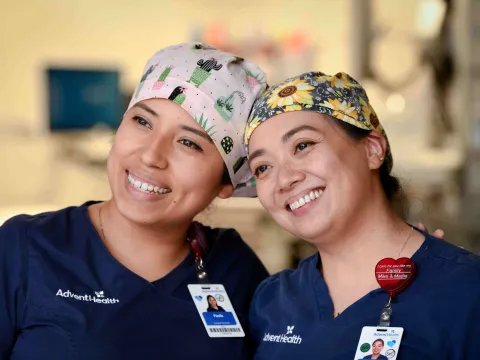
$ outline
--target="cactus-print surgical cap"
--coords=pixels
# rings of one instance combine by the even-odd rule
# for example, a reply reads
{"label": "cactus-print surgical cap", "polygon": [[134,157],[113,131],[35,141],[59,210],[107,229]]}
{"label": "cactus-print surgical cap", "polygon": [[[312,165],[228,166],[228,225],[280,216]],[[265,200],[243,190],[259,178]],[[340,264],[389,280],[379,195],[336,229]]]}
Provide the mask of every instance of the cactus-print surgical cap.
{"label": "cactus-print surgical cap", "polygon": [[161,49],[148,60],[142,77],[135,91],[127,110],[140,101],[155,98],[162,98],[174,101],[190,114],[213,140],[225,163],[235,189],[234,196],[252,197],[256,195],[255,182],[248,165],[243,141],[245,126],[254,101],[266,88],[266,75],[258,66],[235,55],[218,50],[211,46],[200,43],[185,43]]}

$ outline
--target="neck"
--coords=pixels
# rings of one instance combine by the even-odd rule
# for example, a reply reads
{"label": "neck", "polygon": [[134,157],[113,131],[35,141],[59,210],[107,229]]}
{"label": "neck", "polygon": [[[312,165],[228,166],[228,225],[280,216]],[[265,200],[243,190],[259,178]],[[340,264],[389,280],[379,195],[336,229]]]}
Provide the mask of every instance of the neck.
{"label": "neck", "polygon": [[156,280],[170,271],[180,263],[189,251],[189,246],[185,239],[190,222],[172,227],[136,223],[124,217],[118,210],[113,199],[102,204],[98,204],[98,211],[100,230],[99,232],[106,246],[113,256],[124,265],[141,276],[150,280]]}
{"label": "neck", "polygon": [[423,236],[415,232],[391,209],[387,201],[380,196],[378,200],[370,197],[368,202],[363,202],[361,209],[351,212],[357,215],[355,219],[350,218],[333,226],[328,232],[315,242],[321,257],[321,270],[335,306],[335,311],[342,312],[347,306],[378,287],[374,271],[376,264],[383,258],[411,257],[420,246],[423,241]]}
{"label": "neck", "polygon": [[[322,266],[324,271],[329,268],[348,267],[367,267],[371,270],[374,265],[381,259],[385,257],[389,257],[396,258],[411,231],[410,227],[401,219],[388,209],[375,215],[365,210],[366,217],[362,215],[363,219],[348,220],[349,226],[343,226],[345,230],[332,232],[333,234],[327,236],[329,242],[317,242],[317,246],[322,258]],[[406,256],[402,251],[402,256]]]}

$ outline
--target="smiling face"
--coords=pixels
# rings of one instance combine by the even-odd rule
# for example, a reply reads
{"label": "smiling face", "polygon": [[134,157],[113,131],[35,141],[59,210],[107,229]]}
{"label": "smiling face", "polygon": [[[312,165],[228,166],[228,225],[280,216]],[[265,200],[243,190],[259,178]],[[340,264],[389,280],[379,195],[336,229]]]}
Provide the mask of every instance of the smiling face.
{"label": "smiling face", "polygon": [[182,108],[177,104],[167,99],[150,99],[135,104],[125,115],[118,129],[113,146],[108,159],[108,176],[114,200],[121,214],[132,221],[147,224],[165,223],[170,226],[191,220],[209,204],[217,196],[225,198],[230,196],[233,191],[232,185],[222,185],[221,180],[224,169],[224,162],[214,143],[199,124]]}
{"label": "smiling face", "polygon": [[372,354],[375,355],[379,355],[383,349],[384,345],[382,341],[378,340],[372,344]]}
{"label": "smiling face", "polygon": [[217,307],[217,303],[215,298],[213,296],[209,296],[208,301],[210,306],[214,308]]}
{"label": "smiling face", "polygon": [[342,229],[361,211],[362,206],[368,199],[372,181],[372,175],[368,155],[372,150],[368,140],[356,141],[350,138],[334,121],[330,121],[326,116],[311,111],[295,111],[278,115],[261,124],[253,133],[249,145],[250,165],[257,178],[257,189],[260,202],[278,223],[289,232],[312,243],[327,232]]}

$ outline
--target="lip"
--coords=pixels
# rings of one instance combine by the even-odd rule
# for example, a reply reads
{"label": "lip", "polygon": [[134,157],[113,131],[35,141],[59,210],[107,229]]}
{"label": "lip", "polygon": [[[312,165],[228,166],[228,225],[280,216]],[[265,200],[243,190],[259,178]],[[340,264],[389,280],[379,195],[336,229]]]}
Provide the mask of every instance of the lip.
{"label": "lip", "polygon": [[128,170],[126,170],[127,177],[128,179],[128,175],[132,175],[135,179],[137,179],[142,182],[150,184],[157,187],[167,189],[171,189],[167,184],[156,181],[152,179],[152,177],[145,173],[136,172],[132,172]]}
{"label": "lip", "polygon": [[317,191],[321,190],[324,191],[326,187],[327,186],[316,186],[318,187],[313,187],[307,190],[302,191],[291,197],[286,200],[285,205],[284,203],[285,208],[289,209],[289,204],[290,204],[296,201],[307,194],[310,194],[310,192],[314,191],[318,190]]}
{"label": "lip", "polygon": [[[138,201],[147,202],[153,202],[158,201],[163,199],[171,193],[171,189],[169,192],[160,194],[152,192],[152,193],[143,192],[132,185],[128,179],[129,174],[133,176],[137,179],[141,181],[149,183],[149,184],[157,186],[157,184],[162,184],[157,182],[150,182],[146,180],[141,180],[146,178],[138,177],[132,173],[129,173],[127,170],[125,178],[125,182],[126,190],[132,198]],[[158,186],[164,188],[169,188],[165,186]]]}

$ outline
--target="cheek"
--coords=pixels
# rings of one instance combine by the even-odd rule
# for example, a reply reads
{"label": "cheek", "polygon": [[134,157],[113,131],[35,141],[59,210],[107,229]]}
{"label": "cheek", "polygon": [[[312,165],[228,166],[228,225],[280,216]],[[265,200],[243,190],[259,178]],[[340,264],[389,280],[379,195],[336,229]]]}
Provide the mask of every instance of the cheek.
{"label": "cheek", "polygon": [[257,180],[257,195],[259,200],[261,204],[267,211],[272,212],[273,212],[275,203],[274,192],[275,185],[271,182],[270,185],[268,180]]}
{"label": "cheek", "polygon": [[220,184],[223,172],[223,160],[219,165],[218,161],[213,161],[210,159],[199,160],[198,158],[187,158],[183,157],[180,159],[174,159],[177,161],[171,161],[170,166],[177,179],[196,193],[210,194],[216,190]]}
{"label": "cheek", "polygon": [[114,138],[111,151],[109,156],[118,156],[129,152],[133,147],[134,149],[136,143],[135,139],[132,135],[130,129],[122,123],[119,128]]}

